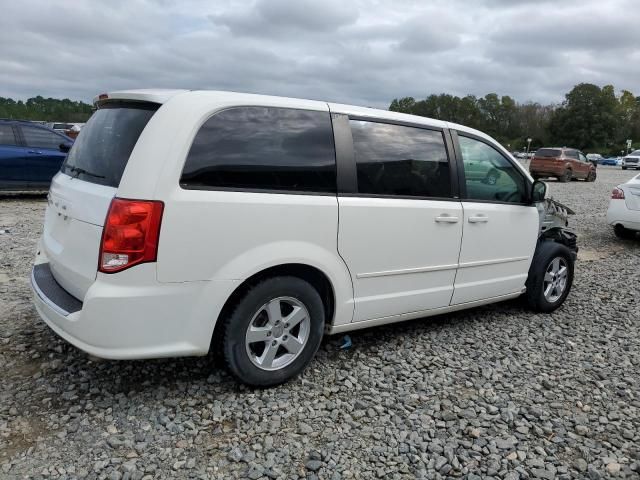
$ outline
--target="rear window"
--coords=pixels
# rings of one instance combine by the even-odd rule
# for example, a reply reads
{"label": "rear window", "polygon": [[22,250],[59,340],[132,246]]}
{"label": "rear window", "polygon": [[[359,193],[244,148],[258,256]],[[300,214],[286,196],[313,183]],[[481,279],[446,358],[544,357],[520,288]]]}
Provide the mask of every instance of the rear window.
{"label": "rear window", "polygon": [[130,155],[141,133],[159,106],[155,104],[118,103],[105,105],[94,113],[80,133],[62,166],[62,172],[89,182],[114,187],[118,187]]}
{"label": "rear window", "polygon": [[536,157],[557,157],[561,156],[561,150],[557,149],[553,149],[543,148],[536,151],[535,154]]}

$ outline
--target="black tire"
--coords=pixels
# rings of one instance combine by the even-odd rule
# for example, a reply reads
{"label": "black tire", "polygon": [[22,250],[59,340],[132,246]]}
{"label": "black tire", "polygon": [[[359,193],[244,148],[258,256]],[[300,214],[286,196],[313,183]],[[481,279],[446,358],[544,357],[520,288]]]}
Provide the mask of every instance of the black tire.
{"label": "black tire", "polygon": [[[529,272],[526,284],[527,289],[525,295],[526,302],[531,309],[538,312],[550,313],[561,306],[570,292],[573,280],[574,272],[574,261],[572,251],[564,245],[553,241],[543,241],[538,244],[535,252]],[[564,260],[567,266],[567,273],[566,286],[564,290],[557,300],[553,301],[549,301],[544,294],[544,282],[545,274],[550,265],[556,258],[560,258]]]}
{"label": "black tire", "polygon": [[625,166],[620,167],[623,169],[621,170],[627,170],[627,167]]}
{"label": "black tire", "polygon": [[566,169],[562,176],[558,177],[557,177],[559,182],[565,183],[571,181],[572,177],[572,172],[570,169]]}
{"label": "black tire", "polygon": [[595,171],[591,171],[585,180],[588,182],[593,182],[596,180],[597,174]]}
{"label": "black tire", "polygon": [[[318,350],[324,333],[325,315],[324,306],[318,291],[307,282],[297,277],[282,276],[266,279],[252,287],[239,301],[228,318],[224,319],[223,336],[223,354],[228,369],[240,382],[257,387],[270,387],[286,382],[304,370]],[[270,301],[280,297],[290,297],[303,304],[309,315],[310,325],[306,342],[297,357],[290,363],[277,370],[264,370],[253,363],[247,351],[246,338],[247,330],[255,314]]]}
{"label": "black tire", "polygon": [[631,239],[635,238],[636,232],[632,230],[626,228],[622,225],[617,223],[614,227],[614,232],[617,237],[623,239]]}

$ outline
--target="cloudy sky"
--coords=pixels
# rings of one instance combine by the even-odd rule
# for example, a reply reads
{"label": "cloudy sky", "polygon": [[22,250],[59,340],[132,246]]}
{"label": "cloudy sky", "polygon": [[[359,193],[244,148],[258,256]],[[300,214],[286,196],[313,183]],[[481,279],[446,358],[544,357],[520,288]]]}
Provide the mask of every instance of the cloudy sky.
{"label": "cloudy sky", "polygon": [[558,102],[575,83],[613,84],[617,90],[628,89],[640,96],[640,2],[636,0],[427,0],[217,0],[213,1],[127,0],[23,0],[3,2],[0,17],[0,95],[23,99],[37,95],[89,100],[97,93],[116,89],[157,87],[220,89],[320,99],[385,108],[394,97],[411,96],[422,98],[431,93],[471,94],[482,95],[491,92],[511,95],[519,101]]}

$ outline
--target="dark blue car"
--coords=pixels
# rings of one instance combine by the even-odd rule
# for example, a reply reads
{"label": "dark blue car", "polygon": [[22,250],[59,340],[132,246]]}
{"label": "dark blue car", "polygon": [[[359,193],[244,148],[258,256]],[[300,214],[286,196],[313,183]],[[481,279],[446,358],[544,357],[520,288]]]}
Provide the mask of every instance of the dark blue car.
{"label": "dark blue car", "polygon": [[10,120],[0,120],[0,190],[39,190],[48,189],[52,177],[59,171],[60,167],[73,143],[72,139],[53,130],[38,124],[26,121]]}

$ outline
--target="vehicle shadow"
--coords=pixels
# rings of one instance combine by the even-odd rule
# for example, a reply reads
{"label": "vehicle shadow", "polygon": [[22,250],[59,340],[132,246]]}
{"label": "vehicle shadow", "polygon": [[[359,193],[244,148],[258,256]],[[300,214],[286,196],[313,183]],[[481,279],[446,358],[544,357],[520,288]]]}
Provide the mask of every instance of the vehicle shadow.
{"label": "vehicle shadow", "polygon": [[[105,398],[123,395],[177,396],[188,393],[196,398],[203,395],[212,395],[216,397],[260,390],[240,384],[228,373],[218,352],[210,352],[208,356],[138,360],[106,360],[93,357],[62,340],[43,324],[35,323],[32,332],[22,332],[22,336],[29,338],[29,348],[39,351],[41,358],[50,358],[41,368],[39,379],[47,391],[60,390],[61,395],[53,398],[52,407],[69,408],[63,391],[84,391],[88,385],[96,387]],[[507,322],[511,315],[522,313],[523,309],[521,302],[514,300],[495,305],[484,306],[467,310],[348,332],[352,345],[349,349],[342,349],[344,335],[325,336],[318,352],[307,371],[297,378],[277,388],[288,389],[287,385],[303,382],[321,383],[326,386],[335,383],[335,370],[349,370],[352,353],[379,355],[389,346],[411,340],[417,336],[457,338],[462,335],[477,322],[487,323],[487,317],[491,317],[490,321]],[[34,311],[33,322],[39,322]],[[319,373],[308,373],[314,370]]]}

